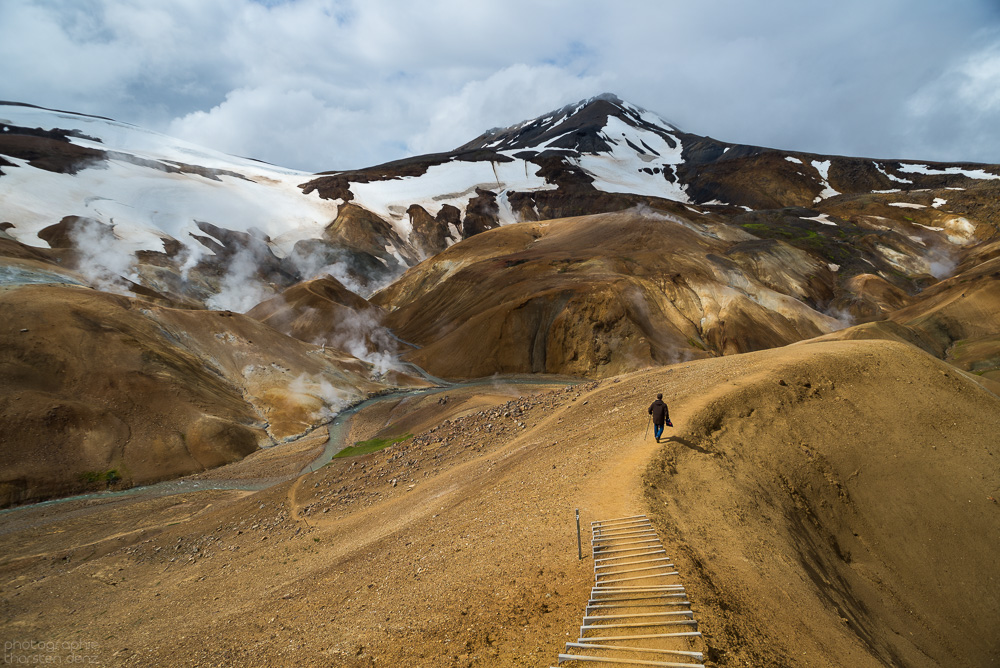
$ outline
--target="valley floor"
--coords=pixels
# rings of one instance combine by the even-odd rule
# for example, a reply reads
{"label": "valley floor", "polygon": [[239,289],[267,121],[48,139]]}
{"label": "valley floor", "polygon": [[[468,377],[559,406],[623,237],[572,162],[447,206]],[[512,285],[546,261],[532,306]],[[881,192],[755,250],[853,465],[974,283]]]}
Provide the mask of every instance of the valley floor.
{"label": "valley floor", "polygon": [[[850,341],[799,344],[776,350],[680,364],[557,389],[497,386],[383,402],[355,417],[348,441],[412,432],[413,437],[374,454],[336,460],[321,469],[257,492],[227,490],[34,506],[0,515],[0,641],[77,644],[104,665],[487,666],[548,666],[576,634],[593,579],[592,562],[577,557],[574,509],[589,520],[649,513],[685,582],[704,635],[708,664],[722,666],[880,666],[987,665],[1000,659],[1000,567],[994,537],[1000,533],[998,445],[1000,398],[953,368],[901,343]],[[661,445],[646,435],[648,404],[662,391],[677,427]],[[269,465],[249,462],[256,476]],[[299,453],[314,453],[319,437]]]}

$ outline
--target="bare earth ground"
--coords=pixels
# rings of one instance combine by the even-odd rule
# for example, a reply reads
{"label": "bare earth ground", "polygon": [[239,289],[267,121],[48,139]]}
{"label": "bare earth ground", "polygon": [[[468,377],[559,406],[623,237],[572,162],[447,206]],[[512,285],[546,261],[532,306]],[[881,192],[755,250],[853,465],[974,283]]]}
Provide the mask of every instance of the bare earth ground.
{"label": "bare earth ground", "polygon": [[[352,424],[351,440],[404,432],[416,437],[369,456],[340,459],[315,472],[259,492],[203,491],[150,499],[107,499],[31,507],[0,515],[0,643],[78,641],[104,665],[547,666],[576,634],[594,575],[589,559],[577,560],[574,509],[579,508],[586,526],[592,519],[650,513],[690,592],[711,666],[986,666],[1000,660],[1000,563],[998,559],[1000,398],[961,372],[903,344],[867,340],[801,344],[764,352],[686,363],[554,391],[496,390],[381,404]],[[645,437],[646,408],[657,391],[665,393],[676,428],[664,445]]]}

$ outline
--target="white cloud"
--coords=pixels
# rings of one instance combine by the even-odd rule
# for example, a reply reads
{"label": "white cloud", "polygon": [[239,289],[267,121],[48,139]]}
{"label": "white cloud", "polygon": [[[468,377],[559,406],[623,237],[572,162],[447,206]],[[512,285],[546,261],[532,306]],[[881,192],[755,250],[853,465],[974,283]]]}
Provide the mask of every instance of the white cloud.
{"label": "white cloud", "polygon": [[408,152],[449,150],[493,126],[516,122],[605,90],[664,115],[688,131],[728,140],[826,153],[901,157],[1000,161],[997,38],[998,9],[994,0],[942,3],[935,0],[846,0],[835,4],[777,0],[763,4],[732,0],[635,0],[619,4],[592,0],[495,0],[412,3],[381,0],[53,0],[1,0],[0,5],[0,57],[6,63],[0,98],[113,117],[236,153],[308,170],[347,169],[404,157]]}
{"label": "white cloud", "polygon": [[591,96],[600,91],[608,82],[606,77],[592,76],[574,76],[563,69],[552,65],[531,66],[524,64],[517,64],[501,70],[484,79],[467,82],[457,93],[444,97],[430,105],[430,116],[427,129],[413,137],[408,146],[411,152],[418,154],[451,149],[467,142],[493,127],[505,127],[542,114],[576,100]]}
{"label": "white cloud", "polygon": [[[363,113],[329,106],[309,90],[290,90],[269,86],[253,87],[230,91],[223,102],[207,111],[195,111],[171,122],[167,132],[172,135],[234,154],[251,157],[281,165],[306,163],[331,164],[342,162],[345,153],[356,158],[362,158],[368,146],[352,129],[366,124],[368,120]],[[340,155],[322,154],[322,145],[339,149]]]}
{"label": "white cloud", "polygon": [[1000,121],[1000,45],[984,48],[944,71],[941,75],[929,81],[907,100],[905,127],[913,143],[919,145],[921,156],[926,159],[945,161],[969,160],[995,163],[1000,162],[1000,145],[995,141],[996,133],[995,129]]}
{"label": "white cloud", "polygon": [[966,79],[958,89],[962,100],[981,112],[993,112],[1000,108],[1000,48],[992,48],[987,52],[978,54],[969,60],[964,69]]}
{"label": "white cloud", "polygon": [[102,91],[116,88],[120,82],[134,74],[135,66],[131,58],[124,58],[119,46],[111,42],[89,38],[86,32],[74,28],[65,18],[41,5],[14,0],[0,4],[0,59],[5,65],[4,81],[0,85],[7,97],[18,101],[57,104],[62,100],[75,101],[95,88]]}

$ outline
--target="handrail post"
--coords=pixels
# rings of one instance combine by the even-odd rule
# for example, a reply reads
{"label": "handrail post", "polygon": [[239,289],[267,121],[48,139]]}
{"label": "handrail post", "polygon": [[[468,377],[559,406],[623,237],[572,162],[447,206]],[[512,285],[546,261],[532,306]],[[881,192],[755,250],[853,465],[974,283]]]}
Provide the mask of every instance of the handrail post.
{"label": "handrail post", "polygon": [[578,542],[578,559],[582,561],[582,544],[580,524],[580,516],[579,509],[576,509],[576,522]]}

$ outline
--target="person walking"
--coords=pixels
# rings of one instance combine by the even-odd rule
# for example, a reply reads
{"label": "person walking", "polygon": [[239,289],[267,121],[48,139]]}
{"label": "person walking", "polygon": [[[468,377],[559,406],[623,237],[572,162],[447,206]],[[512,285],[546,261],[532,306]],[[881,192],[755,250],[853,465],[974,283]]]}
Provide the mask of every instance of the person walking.
{"label": "person walking", "polygon": [[669,417],[669,412],[667,404],[662,399],[662,393],[658,393],[655,400],[650,406],[648,411],[651,416],[654,427],[654,435],[658,444],[665,426],[673,427]]}

